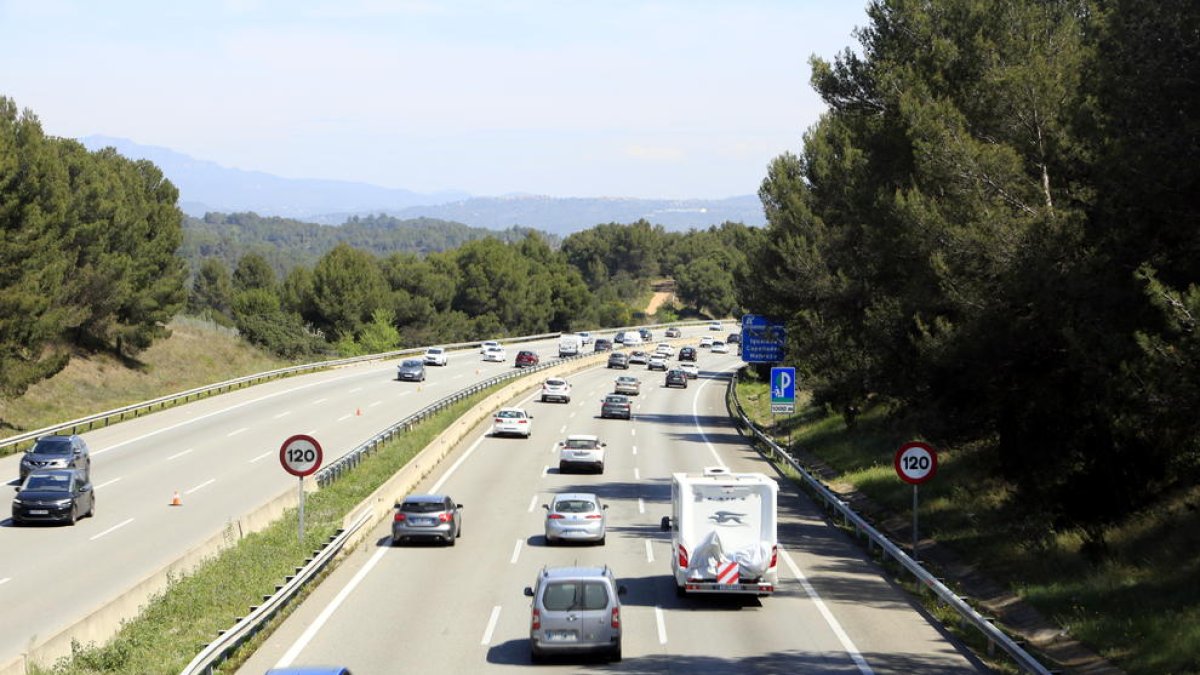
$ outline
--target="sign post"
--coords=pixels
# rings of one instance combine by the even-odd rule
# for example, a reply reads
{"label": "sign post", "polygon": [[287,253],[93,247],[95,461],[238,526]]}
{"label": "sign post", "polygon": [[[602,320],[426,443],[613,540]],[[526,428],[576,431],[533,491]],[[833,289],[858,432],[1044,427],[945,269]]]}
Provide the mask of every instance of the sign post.
{"label": "sign post", "polygon": [[922,442],[909,442],[902,445],[896,452],[894,458],[894,467],[899,477],[904,481],[913,485],[912,515],[913,519],[912,540],[912,556],[914,561],[918,561],[918,485],[933,479],[937,469],[937,452],[929,445]]}
{"label": "sign post", "polygon": [[321,446],[315,438],[304,434],[299,434],[290,437],[284,441],[280,448],[280,461],[283,468],[287,472],[298,477],[298,534],[300,542],[303,543],[304,535],[304,513],[305,497],[303,483],[305,477],[315,472],[320,468],[323,458],[323,452]]}

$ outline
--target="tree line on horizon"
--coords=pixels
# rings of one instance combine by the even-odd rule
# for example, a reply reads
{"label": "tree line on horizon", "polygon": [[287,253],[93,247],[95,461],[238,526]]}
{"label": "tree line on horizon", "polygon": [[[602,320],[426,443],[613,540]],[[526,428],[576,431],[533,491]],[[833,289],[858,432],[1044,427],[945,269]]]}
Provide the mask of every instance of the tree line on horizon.
{"label": "tree line on horizon", "polygon": [[1200,5],[1190,0],[875,0],[867,6],[868,23],[856,32],[860,48],[812,61],[812,84],[829,109],[806,134],[800,154],[785,153],[771,162],[760,192],[768,220],[764,246],[749,253],[750,267],[760,272],[739,288],[742,305],[787,322],[789,355],[821,402],[849,415],[873,405],[888,409],[890,419],[953,448],[976,448],[1011,486],[1014,529],[1035,537],[1062,527],[1082,527],[1091,551],[1104,551],[1103,528],[1167,494],[1192,487],[1200,476],[1200,288],[1200,185]]}

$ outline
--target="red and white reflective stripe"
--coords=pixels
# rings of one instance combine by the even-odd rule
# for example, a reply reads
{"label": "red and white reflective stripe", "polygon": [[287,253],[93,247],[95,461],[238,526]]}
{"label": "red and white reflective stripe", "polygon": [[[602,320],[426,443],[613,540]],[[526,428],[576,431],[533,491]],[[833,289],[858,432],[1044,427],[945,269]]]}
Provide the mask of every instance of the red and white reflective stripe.
{"label": "red and white reflective stripe", "polygon": [[722,564],[718,568],[718,576],[717,581],[721,584],[735,584],[739,582],[739,567],[737,562],[720,563]]}

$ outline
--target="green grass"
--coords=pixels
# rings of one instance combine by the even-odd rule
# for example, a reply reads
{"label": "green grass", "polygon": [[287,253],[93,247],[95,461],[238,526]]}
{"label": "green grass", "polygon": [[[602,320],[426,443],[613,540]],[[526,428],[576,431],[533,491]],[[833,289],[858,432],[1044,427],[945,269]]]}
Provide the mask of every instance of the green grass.
{"label": "green grass", "polygon": [[[1013,503],[1013,488],[996,478],[985,442],[963,447],[940,448],[938,477],[920,487],[920,521],[923,536],[930,536],[1010,588],[1077,638],[1132,675],[1200,672],[1200,486],[1182,494],[1165,496],[1156,507],[1133,515],[1105,533],[1110,552],[1104,564],[1093,564],[1079,552],[1084,539],[1079,531],[1056,531],[1047,523],[1029,519]],[[840,416],[800,400],[797,415],[776,418],[770,414],[767,384],[745,377],[736,392],[747,413],[779,440],[790,432],[792,442],[838,473],[832,483],[856,489],[882,508],[881,516],[909,517],[913,489],[896,477],[891,458],[902,442],[920,439],[918,434],[891,421],[881,407],[866,409],[853,430],[847,429]]]}
{"label": "green grass", "polygon": [[292,365],[247,344],[231,331],[201,320],[179,317],[170,323],[171,337],[156,342],[132,363],[127,363],[107,354],[76,354],[65,369],[54,376],[33,386],[20,397],[0,400],[0,437],[42,428],[65,421],[217,382]]}
{"label": "green grass", "polygon": [[[32,669],[34,675],[74,675],[108,673],[136,675],[179,672],[208,643],[261,600],[336,533],[345,515],[429,444],[431,440],[477,402],[491,393],[490,389],[458,403],[381,448],[353,470],[323,490],[307,495],[305,518],[305,542],[299,543],[294,509],[263,531],[251,535],[202,564],[192,574],[173,580],[165,591],[151,600],[141,615],[125,624],[118,634],[105,645],[78,646],[73,657],[62,659],[52,666]],[[244,647],[222,670],[230,673],[251,651]]]}

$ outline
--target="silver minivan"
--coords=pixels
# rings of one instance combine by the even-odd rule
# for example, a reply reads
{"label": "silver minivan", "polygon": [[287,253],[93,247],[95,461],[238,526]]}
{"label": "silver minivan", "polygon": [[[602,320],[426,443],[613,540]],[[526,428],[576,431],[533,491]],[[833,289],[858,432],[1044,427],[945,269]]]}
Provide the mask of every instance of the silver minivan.
{"label": "silver minivan", "polygon": [[625,587],[617,585],[614,574],[608,566],[598,567],[568,567],[544,568],[539,572],[535,586],[524,588],[525,595],[532,598],[531,607],[530,641],[531,657],[534,662],[539,662],[547,655],[601,652],[611,661],[621,661],[621,620],[619,596],[626,593]]}

